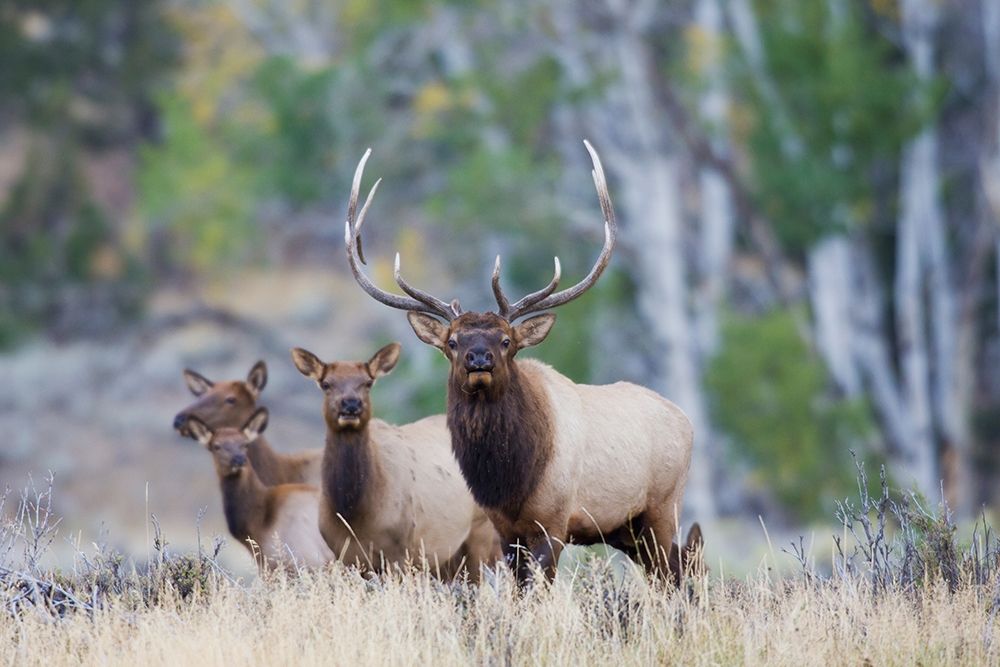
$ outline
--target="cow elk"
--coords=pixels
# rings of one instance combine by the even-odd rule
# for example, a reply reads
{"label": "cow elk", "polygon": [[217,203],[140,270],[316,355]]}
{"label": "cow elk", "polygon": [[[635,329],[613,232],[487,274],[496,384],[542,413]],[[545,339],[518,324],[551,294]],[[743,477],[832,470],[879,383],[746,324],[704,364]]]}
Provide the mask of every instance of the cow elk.
{"label": "cow elk", "polygon": [[320,567],[333,559],[333,554],[318,531],[320,493],[315,486],[290,483],[266,486],[250,464],[248,452],[267,425],[268,414],[266,408],[258,408],[240,428],[225,427],[213,429],[196,416],[188,417],[185,433],[206,447],[212,455],[223,498],[224,513],[230,533],[249,549],[262,569],[281,567],[291,570]]}
{"label": "cow elk", "polygon": [[670,568],[675,584],[679,586],[686,576],[699,578],[707,574],[708,570],[704,560],[704,541],[702,531],[699,524],[694,522],[688,532],[687,537],[683,546],[679,546],[675,543],[671,545],[669,560]]}
{"label": "cow elk", "polygon": [[[187,369],[183,373],[188,388],[198,399],[175,416],[173,426],[182,436],[188,436],[189,420],[194,416],[211,429],[230,428],[240,428],[257,409],[257,402],[267,381],[267,368],[264,361],[258,361],[251,369],[245,381],[238,380],[213,382],[193,370]],[[289,454],[277,453],[262,435],[248,449],[249,461],[264,484],[304,483],[318,485],[320,480],[322,450],[318,449]]]}
{"label": "cow elk", "polygon": [[381,571],[387,566],[423,560],[431,571],[442,576],[456,575],[465,565],[471,579],[478,580],[481,564],[490,565],[500,557],[499,537],[484,512],[474,503],[451,451],[444,415],[438,415],[398,427],[372,417],[370,390],[376,380],[390,372],[399,359],[400,345],[394,342],[382,348],[368,362],[324,362],[307,350],[297,348],[292,351],[293,362],[302,374],[315,381],[324,394],[323,411],[327,432],[322,471],[322,500],[319,513],[319,529],[326,542],[342,561],[370,570]]}
{"label": "cow elk", "polygon": [[527,559],[513,558],[526,548],[549,577],[553,576],[562,544],[606,542],[627,552],[665,580],[672,577],[669,559],[691,457],[693,434],[692,424],[679,407],[647,388],[624,382],[603,386],[576,384],[546,364],[531,359],[516,360],[517,352],[543,342],[556,320],[553,313],[532,314],[558,307],[584,294],[596,282],[608,264],[616,239],[616,223],[601,163],[592,146],[584,142],[593,162],[593,177],[604,218],[604,246],[595,265],[579,284],[557,292],[561,267],[556,257],[554,275],[547,286],[511,304],[500,286],[500,257],[496,259],[491,284],[498,307],[497,312],[463,312],[457,299],[448,303],[408,284],[401,275],[397,252],[394,277],[406,297],[379,289],[361,269],[360,232],[378,182],[374,185],[359,212],[357,199],[368,150],[356,168],[344,234],[348,259],[356,281],[375,301],[405,311],[418,338],[442,351],[451,364],[447,388],[447,420],[454,454],[476,501],[484,508],[502,537],[505,551],[522,581],[528,576]]}

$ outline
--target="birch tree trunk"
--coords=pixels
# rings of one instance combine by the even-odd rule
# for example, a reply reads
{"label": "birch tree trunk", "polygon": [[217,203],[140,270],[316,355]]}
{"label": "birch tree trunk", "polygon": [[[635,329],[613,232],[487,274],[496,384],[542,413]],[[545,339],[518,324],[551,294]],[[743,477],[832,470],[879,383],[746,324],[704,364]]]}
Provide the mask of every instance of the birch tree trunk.
{"label": "birch tree trunk", "polygon": [[809,292],[813,315],[815,343],[837,387],[849,397],[858,397],[863,387],[852,348],[853,327],[852,322],[852,300],[855,296],[851,286],[852,263],[850,243],[846,235],[835,235],[822,240],[809,250],[808,261]]}
{"label": "birch tree trunk", "polygon": [[[701,284],[697,301],[697,328],[702,360],[711,356],[719,346],[718,315],[726,290],[733,235],[732,194],[724,177],[714,167],[702,165],[699,169],[698,177],[700,190],[701,222],[699,248]],[[708,86],[699,103],[700,119],[709,126],[710,140],[715,155],[725,157],[729,154],[725,131],[729,104],[722,67],[723,19],[718,0],[698,0],[695,12],[695,24],[699,29],[705,45],[705,70],[701,73]]]}
{"label": "birch tree trunk", "polygon": [[[895,304],[903,387],[913,428],[912,438],[907,447],[908,474],[927,498],[938,498],[939,476],[933,416],[947,412],[946,395],[952,381],[950,353],[954,350],[954,339],[949,340],[950,299],[944,293],[947,281],[943,229],[943,217],[938,197],[937,135],[935,127],[926,127],[904,150],[901,172],[900,201],[901,212],[897,229]],[[933,74],[933,33],[937,24],[937,14],[932,0],[904,0],[902,7],[903,38],[908,57],[921,82],[929,81]],[[924,287],[930,292],[930,313],[925,309]],[[931,356],[935,363],[935,380],[932,386]],[[932,339],[928,342],[927,327],[929,321]],[[925,285],[923,278],[925,269],[930,277]]]}
{"label": "birch tree trunk", "polygon": [[[994,0],[983,0],[982,7],[986,68],[997,96],[992,110],[995,127],[995,134],[991,141],[987,142],[986,155],[982,158],[981,170],[984,189],[996,223],[995,246],[995,256],[997,283],[995,288],[998,302],[1000,302],[1000,4]],[[996,324],[1000,332],[1000,316]]]}
{"label": "birch tree trunk", "polygon": [[709,420],[701,382],[695,320],[689,305],[691,292],[682,205],[680,200],[678,160],[671,145],[671,135],[661,119],[669,117],[659,106],[654,92],[662,85],[649,41],[651,27],[659,6],[655,1],[625,2],[621,0],[608,0],[601,7],[601,34],[584,26],[580,3],[565,1],[553,5],[553,23],[560,36],[555,54],[570,77],[581,77],[573,83],[592,85],[610,64],[618,75],[605,98],[611,102],[582,110],[584,134],[593,138],[609,169],[617,178],[616,207],[623,221],[621,242],[631,258],[629,268],[638,291],[637,304],[648,351],[639,380],[677,403],[688,415],[695,427],[695,447],[685,497],[684,515],[700,520],[711,519],[717,512],[711,481],[711,459],[708,455]]}

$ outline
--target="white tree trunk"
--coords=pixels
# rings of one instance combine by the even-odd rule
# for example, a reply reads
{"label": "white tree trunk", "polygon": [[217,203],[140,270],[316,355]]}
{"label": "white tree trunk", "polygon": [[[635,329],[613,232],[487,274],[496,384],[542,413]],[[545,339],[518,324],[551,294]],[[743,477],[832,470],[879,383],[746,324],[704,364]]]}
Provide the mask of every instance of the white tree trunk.
{"label": "white tree trunk", "polygon": [[912,423],[896,376],[887,334],[888,328],[884,315],[886,299],[882,289],[877,266],[867,239],[859,239],[851,245],[852,268],[851,275],[852,313],[851,320],[853,331],[851,346],[857,365],[864,378],[887,441],[889,457],[896,463],[907,459],[907,448],[912,439]]}
{"label": "white tree trunk", "polygon": [[[939,197],[938,145],[936,126],[924,129],[904,150],[901,174],[901,212],[897,233],[896,307],[902,375],[914,428],[910,457],[919,487],[928,497],[937,498],[941,475],[937,462],[935,422],[947,445],[959,446],[967,440],[962,432],[963,419],[958,401],[954,361],[957,344],[955,318],[944,216]],[[932,0],[903,0],[902,5],[903,39],[909,59],[920,81],[928,84],[934,74],[933,39],[938,20],[936,3]]]}
{"label": "white tree trunk", "polygon": [[852,266],[850,245],[846,236],[836,235],[822,240],[810,249],[808,257],[808,269],[810,298],[812,305],[816,345],[835,383],[847,396],[856,397],[862,392],[861,380],[852,349],[852,302],[855,297],[851,283]]}
{"label": "white tree trunk", "polygon": [[620,164],[627,186],[625,199],[636,261],[635,273],[641,289],[637,303],[658,350],[665,352],[665,374],[650,377],[651,383],[685,410],[695,427],[696,441],[685,501],[689,515],[704,520],[715,516],[715,504],[711,486],[711,459],[708,455],[709,419],[700,380],[692,317],[688,307],[689,292],[682,211],[678,182],[679,177],[676,159],[667,152],[662,128],[656,120],[663,115],[652,98],[656,83],[648,79],[655,70],[648,48],[640,35],[624,28],[615,35],[614,51],[617,55],[622,75],[619,93],[626,101],[629,114],[625,124],[632,129],[635,154],[630,157],[628,168]]}
{"label": "white tree trunk", "polygon": [[918,489],[929,498],[936,498],[935,490],[938,484],[930,398],[930,371],[925,328],[926,324],[921,276],[921,219],[924,194],[920,189],[927,186],[926,141],[921,152],[919,138],[904,151],[901,188],[901,214],[897,227],[895,298],[896,324],[904,399],[912,432],[904,450],[906,483],[915,483]]}
{"label": "white tree trunk", "polygon": [[[995,136],[992,143],[992,155],[985,156],[981,167],[983,184],[997,226],[995,231],[1000,232],[1000,3],[995,0],[983,0],[982,6],[986,69],[998,92],[998,96],[994,107]],[[998,302],[1000,302],[1000,233],[997,233],[995,252],[997,283],[996,287]],[[998,312],[998,330],[1000,330],[1000,312]]]}
{"label": "white tree trunk", "polygon": [[667,116],[656,102],[657,71],[645,32],[657,3],[647,2],[633,6],[614,0],[607,0],[606,11],[615,17],[597,36],[580,24],[582,5],[568,0],[552,6],[552,19],[559,38],[555,54],[576,84],[592,84],[610,63],[619,75],[601,106],[589,105],[583,112],[584,135],[592,137],[609,171],[617,177],[616,207],[623,221],[620,245],[630,253],[629,269],[638,288],[637,304],[644,327],[643,332],[652,353],[645,364],[643,382],[678,404],[692,420],[695,430],[695,448],[685,496],[684,515],[700,520],[711,519],[717,512],[711,481],[711,459],[708,455],[709,420],[701,383],[695,321],[689,305],[688,267],[677,161],[671,148],[669,130],[661,120]]}
{"label": "white tree trunk", "polygon": [[[723,176],[714,168],[704,166],[699,169],[701,216],[699,247],[700,288],[697,300],[697,329],[702,359],[707,359],[717,350],[719,338],[718,327],[718,314],[726,291],[733,236],[732,194]],[[708,84],[699,104],[701,118],[709,127],[710,141],[716,154],[721,156],[729,154],[725,131],[729,102],[722,68],[723,48],[723,19],[718,0],[698,0],[695,11],[695,22],[704,40],[706,64],[702,77]]]}

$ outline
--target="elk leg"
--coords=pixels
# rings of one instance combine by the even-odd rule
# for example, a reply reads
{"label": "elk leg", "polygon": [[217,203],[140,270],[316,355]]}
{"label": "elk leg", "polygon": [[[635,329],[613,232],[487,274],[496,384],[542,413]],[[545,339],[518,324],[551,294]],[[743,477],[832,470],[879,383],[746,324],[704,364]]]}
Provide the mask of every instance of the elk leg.
{"label": "elk leg", "polygon": [[562,549],[562,540],[539,532],[526,536],[505,540],[503,551],[508,564],[513,571],[519,584],[524,585],[531,582],[533,571],[532,564],[536,562],[550,581],[555,577],[558,558]]}
{"label": "elk leg", "polygon": [[527,543],[532,556],[549,580],[553,580],[556,574],[558,560],[562,550],[564,537],[540,533],[529,537]]}
{"label": "elk leg", "polygon": [[639,548],[639,553],[648,572],[665,580],[679,581],[681,573],[672,571],[670,555],[677,529],[677,519],[680,509],[680,494],[676,492],[669,497],[667,502],[658,507],[651,507],[647,512],[647,523],[649,530],[644,532]]}
{"label": "elk leg", "polygon": [[481,521],[472,528],[464,546],[469,580],[474,583],[479,581],[481,576],[481,569],[484,565],[489,567],[499,559],[501,555],[500,540],[492,523],[484,516]]}

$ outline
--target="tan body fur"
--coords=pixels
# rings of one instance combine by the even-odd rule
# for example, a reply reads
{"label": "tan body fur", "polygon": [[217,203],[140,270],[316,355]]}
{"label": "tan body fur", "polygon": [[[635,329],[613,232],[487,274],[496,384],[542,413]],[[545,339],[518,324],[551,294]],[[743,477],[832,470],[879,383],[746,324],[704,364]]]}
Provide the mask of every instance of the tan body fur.
{"label": "tan body fur", "polygon": [[[247,499],[250,507],[258,508],[255,519],[248,524],[246,538],[240,540],[264,569],[280,567],[290,570],[301,568],[318,568],[333,560],[334,555],[318,530],[320,493],[316,487],[303,484],[283,484],[267,487],[258,479],[247,481],[248,490],[254,496]],[[252,475],[253,470],[247,466],[245,475]]]}
{"label": "tan body fur", "polygon": [[452,453],[444,416],[439,414],[404,426],[393,426],[375,418],[369,425],[373,468],[371,509],[348,527],[336,514],[336,505],[329,496],[325,496],[319,512],[320,530],[329,545],[348,562],[365,567],[381,568],[383,564],[426,561],[431,570],[446,576],[453,575],[458,564],[464,557],[471,573],[478,573],[480,563],[490,564],[499,557],[499,540],[487,516],[473,501]]}
{"label": "tan body fur", "polygon": [[[576,384],[549,366],[531,359],[517,362],[524,381],[541,386],[550,405],[537,407],[552,417],[555,437],[551,458],[535,492],[528,498],[518,517],[502,516],[495,512],[489,514],[502,534],[517,535],[538,533],[537,520],[552,536],[581,542],[596,541],[622,527],[628,520],[645,513],[655,521],[673,524],[679,513],[691,457],[694,435],[690,421],[676,405],[647,388],[624,382],[601,386]],[[672,531],[663,546],[671,544]]]}
{"label": "tan body fur", "polygon": [[262,437],[252,444],[248,452],[253,467],[265,484],[274,484],[299,483],[308,485],[317,490],[321,480],[321,470],[323,450],[318,448],[291,453],[280,453],[273,449],[265,439]]}
{"label": "tan body fur", "polygon": [[395,564],[424,564],[443,578],[457,574],[463,561],[471,578],[478,578],[481,564],[491,564],[501,555],[497,534],[484,512],[473,501],[452,452],[445,417],[438,415],[398,427],[371,417],[370,389],[376,380],[391,371],[399,358],[399,344],[386,345],[368,362],[324,362],[307,350],[293,349],[293,360],[302,374],[314,380],[324,393],[323,413],[327,428],[319,522],[320,532],[336,556],[351,564],[378,571]]}

